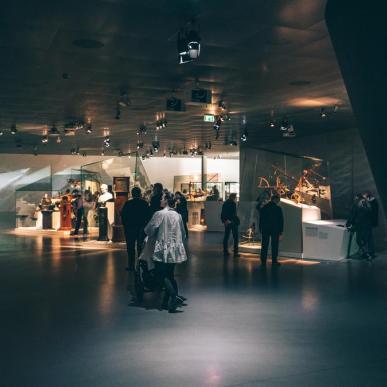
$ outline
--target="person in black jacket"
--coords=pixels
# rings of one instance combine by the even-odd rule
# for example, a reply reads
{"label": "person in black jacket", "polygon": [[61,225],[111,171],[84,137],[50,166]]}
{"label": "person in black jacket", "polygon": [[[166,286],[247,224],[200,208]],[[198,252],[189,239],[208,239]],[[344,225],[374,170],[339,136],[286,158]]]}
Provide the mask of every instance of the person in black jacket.
{"label": "person in black jacket", "polygon": [[374,257],[372,234],[373,221],[372,216],[372,209],[370,204],[364,196],[358,193],[355,198],[355,202],[352,208],[350,216],[347,221],[346,225],[351,231],[356,232],[356,241],[358,245],[360,254],[362,258],[370,261]]}
{"label": "person in black jacket", "polygon": [[280,266],[280,263],[278,261],[278,251],[279,241],[282,235],[283,231],[283,216],[282,209],[278,205],[280,198],[278,194],[274,194],[272,197],[270,202],[268,203],[261,209],[260,214],[259,228],[262,235],[261,260],[262,266],[266,266],[267,255],[269,243],[271,238],[272,262],[272,266]]}
{"label": "person in black jacket", "polygon": [[223,242],[223,248],[225,258],[229,255],[228,248],[228,243],[231,231],[232,232],[234,245],[234,257],[239,257],[238,249],[239,239],[239,231],[238,233],[239,219],[237,213],[236,199],[237,195],[235,193],[231,193],[228,199],[224,203],[222,207],[221,220],[225,227],[225,232]]}
{"label": "person in black jacket", "polygon": [[135,264],[135,248],[137,244],[137,254],[140,255],[145,236],[144,229],[150,218],[150,210],[147,202],[141,198],[141,190],[138,186],[131,189],[132,199],[127,201],[123,207],[121,215],[126,239],[128,259],[128,270],[133,272]]}
{"label": "person in black jacket", "polygon": [[373,229],[379,226],[379,205],[377,200],[373,194],[369,191],[367,191],[364,195],[365,198],[370,206],[371,213],[370,214],[372,227],[370,233],[369,232],[368,248],[371,258],[376,258],[375,251],[373,233]]}
{"label": "person in black jacket", "polygon": [[163,185],[160,183],[155,183],[153,187],[153,190],[150,202],[150,208],[151,216],[156,212],[162,209],[161,205],[160,205],[163,193]]}
{"label": "person in black jacket", "polygon": [[188,220],[189,215],[188,210],[187,201],[185,197],[181,192],[177,191],[175,194],[175,198],[177,199],[175,210],[181,215],[183,222],[186,235],[186,238],[188,238],[188,229],[187,225],[189,218]]}

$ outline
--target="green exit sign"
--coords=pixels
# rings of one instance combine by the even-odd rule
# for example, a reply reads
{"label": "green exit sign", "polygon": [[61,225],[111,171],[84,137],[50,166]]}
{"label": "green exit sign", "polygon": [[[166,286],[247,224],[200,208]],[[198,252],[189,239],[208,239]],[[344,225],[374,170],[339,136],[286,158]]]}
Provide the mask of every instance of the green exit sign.
{"label": "green exit sign", "polygon": [[204,122],[214,122],[215,120],[215,119],[214,115],[209,114],[205,114],[204,117]]}

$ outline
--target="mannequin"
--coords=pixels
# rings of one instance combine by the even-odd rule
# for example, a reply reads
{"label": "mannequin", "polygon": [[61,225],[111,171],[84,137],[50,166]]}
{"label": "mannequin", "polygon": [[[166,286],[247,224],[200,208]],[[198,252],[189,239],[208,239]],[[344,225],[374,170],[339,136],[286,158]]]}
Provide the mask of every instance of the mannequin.
{"label": "mannequin", "polygon": [[113,199],[113,195],[108,191],[108,187],[106,184],[102,184],[101,187],[101,194],[98,198],[98,203],[104,205],[106,202],[114,200]]}

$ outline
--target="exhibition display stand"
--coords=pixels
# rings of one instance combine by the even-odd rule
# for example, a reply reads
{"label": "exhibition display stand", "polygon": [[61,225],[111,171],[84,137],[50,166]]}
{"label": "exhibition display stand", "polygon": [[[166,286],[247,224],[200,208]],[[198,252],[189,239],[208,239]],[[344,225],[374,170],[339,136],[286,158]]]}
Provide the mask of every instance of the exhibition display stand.
{"label": "exhibition display stand", "polygon": [[[303,256],[309,258],[323,260],[339,260],[347,258],[350,235],[350,233],[345,226],[346,220],[316,220],[314,221],[307,221],[303,222]],[[353,237],[350,250],[349,255],[355,254],[358,248],[354,238]]]}

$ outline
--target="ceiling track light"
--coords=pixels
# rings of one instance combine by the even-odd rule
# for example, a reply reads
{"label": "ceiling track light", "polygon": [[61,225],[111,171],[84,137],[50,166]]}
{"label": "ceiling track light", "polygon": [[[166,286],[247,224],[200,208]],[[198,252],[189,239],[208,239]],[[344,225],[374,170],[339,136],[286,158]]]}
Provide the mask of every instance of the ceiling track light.
{"label": "ceiling track light", "polygon": [[200,43],[201,39],[199,34],[196,28],[194,21],[191,21],[189,26],[181,29],[178,34],[177,45],[179,64],[183,64],[197,59],[200,55],[200,51],[201,47]]}
{"label": "ceiling track light", "polygon": [[280,129],[282,132],[286,132],[288,130],[289,126],[289,122],[288,120],[284,118],[281,123]]}
{"label": "ceiling track light", "polygon": [[327,114],[325,108],[323,108],[325,107],[321,108],[320,113],[320,118],[325,119],[323,118],[327,118]]}
{"label": "ceiling track light", "polygon": [[271,120],[269,123],[269,127],[272,128],[276,127],[275,126],[275,124],[274,120]]}
{"label": "ceiling track light", "polygon": [[223,111],[227,109],[226,103],[222,100],[221,99],[218,103],[218,107],[222,110],[223,110]]}
{"label": "ceiling track light", "polygon": [[92,129],[92,124],[90,123],[89,122],[86,126],[86,132],[87,134],[91,134],[93,130]]}
{"label": "ceiling track light", "polygon": [[105,148],[109,148],[111,144],[111,141],[109,136],[105,136],[103,143],[103,144]]}
{"label": "ceiling track light", "polygon": [[144,142],[140,141],[138,141],[137,144],[137,148],[138,150],[143,148],[144,146]]}
{"label": "ceiling track light", "polygon": [[242,142],[246,142],[248,138],[248,135],[247,130],[244,130],[243,133],[242,133],[240,138]]}
{"label": "ceiling track light", "polygon": [[11,127],[10,131],[12,135],[15,135],[18,131],[15,124],[14,123]]}
{"label": "ceiling track light", "polygon": [[3,136],[4,132],[3,130],[0,130],[0,136]]}
{"label": "ceiling track light", "polygon": [[43,144],[47,144],[49,140],[47,135],[43,135],[41,139],[41,141]]}
{"label": "ceiling track light", "polygon": [[282,137],[288,138],[292,138],[296,137],[296,132],[293,125],[292,124],[288,126],[287,131],[282,134],[284,136]]}

